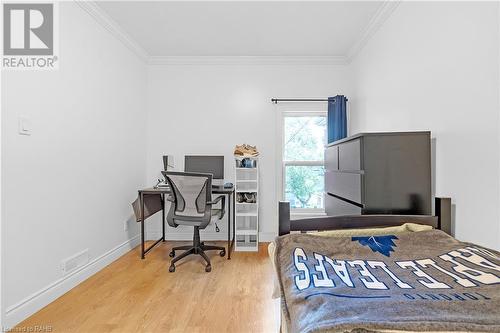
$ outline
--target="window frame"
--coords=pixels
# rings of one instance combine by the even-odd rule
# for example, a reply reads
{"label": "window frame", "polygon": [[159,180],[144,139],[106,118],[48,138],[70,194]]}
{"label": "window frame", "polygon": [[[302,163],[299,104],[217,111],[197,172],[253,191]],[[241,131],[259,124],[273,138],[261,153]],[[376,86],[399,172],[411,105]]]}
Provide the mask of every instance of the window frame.
{"label": "window frame", "polygon": [[[279,114],[278,123],[279,127],[277,132],[279,136],[278,144],[279,162],[279,176],[278,185],[279,201],[285,200],[286,196],[286,166],[324,166],[324,159],[320,161],[313,161],[309,160],[299,161],[289,161],[285,160],[285,129],[285,119],[289,117],[309,117],[320,116],[327,117],[327,111],[321,110],[317,110],[317,107],[309,111],[304,111],[304,106],[301,110],[282,110]],[[299,215],[305,217],[309,216],[326,215],[324,206],[323,208],[291,208],[291,215]]]}

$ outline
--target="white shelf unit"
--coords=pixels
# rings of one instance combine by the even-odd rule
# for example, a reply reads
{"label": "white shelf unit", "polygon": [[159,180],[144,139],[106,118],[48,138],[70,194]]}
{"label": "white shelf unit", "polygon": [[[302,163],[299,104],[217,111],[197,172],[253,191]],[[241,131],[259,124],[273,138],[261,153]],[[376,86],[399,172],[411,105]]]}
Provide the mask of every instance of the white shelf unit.
{"label": "white shelf unit", "polygon": [[[235,251],[258,251],[259,215],[259,163],[258,158],[249,158],[254,166],[250,168],[246,167],[241,167],[239,163],[243,158],[237,158],[235,161],[235,174],[236,208],[235,214],[236,218],[235,225],[235,233],[236,237],[235,246]],[[238,202],[238,197],[245,195],[247,193],[255,194],[255,203]]]}

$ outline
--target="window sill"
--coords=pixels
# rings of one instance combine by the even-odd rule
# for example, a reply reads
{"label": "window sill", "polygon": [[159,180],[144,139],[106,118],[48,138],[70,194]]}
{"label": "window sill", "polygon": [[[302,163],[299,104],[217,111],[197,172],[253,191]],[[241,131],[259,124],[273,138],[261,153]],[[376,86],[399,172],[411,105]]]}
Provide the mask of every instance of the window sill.
{"label": "window sill", "polygon": [[294,219],[300,219],[316,217],[326,216],[326,212],[322,211],[304,212],[305,211],[300,212],[296,212],[292,211],[290,213],[291,218]]}

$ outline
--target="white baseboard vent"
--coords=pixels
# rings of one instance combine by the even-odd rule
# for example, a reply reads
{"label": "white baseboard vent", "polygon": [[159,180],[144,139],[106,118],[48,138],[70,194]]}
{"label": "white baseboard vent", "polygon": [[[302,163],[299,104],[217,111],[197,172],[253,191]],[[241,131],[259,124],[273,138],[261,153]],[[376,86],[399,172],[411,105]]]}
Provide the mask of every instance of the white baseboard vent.
{"label": "white baseboard vent", "polygon": [[81,267],[85,265],[89,262],[89,251],[90,250],[86,249],[66,259],[61,262],[61,267],[63,276],[68,274]]}
{"label": "white baseboard vent", "polygon": [[[140,244],[140,235],[136,235],[99,256],[88,260],[86,264],[70,271],[65,275],[41,289],[33,293],[15,304],[6,307],[5,315],[2,328],[5,330],[11,328],[67,292],[117,259],[135,247]],[[81,254],[79,252],[76,257]],[[67,259],[71,259],[75,256]]]}

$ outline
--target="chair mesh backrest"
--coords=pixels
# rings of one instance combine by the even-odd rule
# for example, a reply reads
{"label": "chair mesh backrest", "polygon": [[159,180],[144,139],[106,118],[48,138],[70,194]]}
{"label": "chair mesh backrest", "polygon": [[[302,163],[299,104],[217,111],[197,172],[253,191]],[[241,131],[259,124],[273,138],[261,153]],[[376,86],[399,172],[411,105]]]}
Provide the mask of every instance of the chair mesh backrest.
{"label": "chair mesh backrest", "polygon": [[199,217],[203,216],[205,212],[208,195],[208,187],[210,176],[208,175],[197,174],[197,175],[186,173],[167,173],[166,176],[171,186],[176,201],[175,208],[175,214],[177,215]]}

